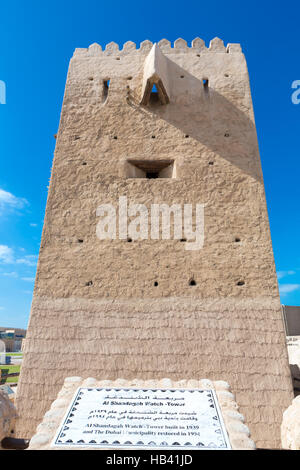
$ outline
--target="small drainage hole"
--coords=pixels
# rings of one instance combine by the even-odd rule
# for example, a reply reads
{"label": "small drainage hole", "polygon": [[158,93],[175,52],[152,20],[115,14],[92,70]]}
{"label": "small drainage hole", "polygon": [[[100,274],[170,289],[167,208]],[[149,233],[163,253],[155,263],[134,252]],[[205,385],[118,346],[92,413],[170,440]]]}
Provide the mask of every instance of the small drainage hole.
{"label": "small drainage hole", "polygon": [[92,286],[93,284],[93,282],[91,281],[88,282],[84,285],[88,286]]}
{"label": "small drainage hole", "polygon": [[196,286],[196,281],[193,279],[192,278],[189,282],[189,286]]}
{"label": "small drainage hole", "polygon": [[132,238],[128,238],[127,241],[129,243],[133,242],[132,241]]}
{"label": "small drainage hole", "polygon": [[156,280],[154,283],[155,288],[156,287],[158,286],[158,282]]}
{"label": "small drainage hole", "polygon": [[243,281],[239,281],[238,283],[237,281],[237,286],[242,286],[246,283]]}
{"label": "small drainage hole", "polygon": [[241,241],[240,238],[235,238],[235,242],[237,243]]}

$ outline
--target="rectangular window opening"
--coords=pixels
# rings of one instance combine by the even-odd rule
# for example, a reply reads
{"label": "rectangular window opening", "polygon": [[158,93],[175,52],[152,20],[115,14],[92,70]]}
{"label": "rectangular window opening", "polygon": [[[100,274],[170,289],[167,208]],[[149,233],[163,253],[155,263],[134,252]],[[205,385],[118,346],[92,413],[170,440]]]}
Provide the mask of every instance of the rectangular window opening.
{"label": "rectangular window opening", "polygon": [[126,178],[143,178],[148,179],[171,178],[176,178],[175,164],[173,160],[127,160],[125,164],[125,174]]}
{"label": "rectangular window opening", "polygon": [[108,80],[104,80],[103,83],[102,100],[104,102],[105,102],[108,96],[109,89],[110,83],[110,79],[106,79]]}

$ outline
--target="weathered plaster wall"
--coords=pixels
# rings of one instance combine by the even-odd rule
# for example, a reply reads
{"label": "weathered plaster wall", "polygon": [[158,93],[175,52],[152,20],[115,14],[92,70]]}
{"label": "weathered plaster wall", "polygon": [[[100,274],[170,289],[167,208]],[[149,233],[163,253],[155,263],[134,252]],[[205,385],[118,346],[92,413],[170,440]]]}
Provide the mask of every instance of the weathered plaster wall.
{"label": "weathered plaster wall", "polygon": [[[225,48],[221,40],[214,40],[208,50],[199,39],[188,49],[184,40],[177,40],[173,49],[165,39],[159,44],[168,61],[170,105],[140,106],[144,61],[152,45],[146,40],[138,51],[132,43],[127,43],[121,52],[111,43],[103,52],[98,45],[76,50],[69,69],[49,192],[31,315],[17,400],[21,417],[19,434],[31,435],[60,388],[65,377],[70,375],[95,376],[103,379],[169,377],[176,379],[183,377],[221,379],[231,384],[258,446],[278,446],[280,442],[280,425],[283,411],[290,403],[292,392],[264,192],[246,62],[238,44]],[[151,203],[205,203],[205,240],[203,250],[187,251],[180,240],[100,241],[96,236],[96,210],[99,204],[109,202],[117,205],[119,196],[127,196],[129,203],[144,203],[149,209]],[[176,179],[127,179],[123,169],[126,159],[151,160],[174,159],[176,163]],[[209,78],[209,93],[204,90],[202,79]],[[110,85],[106,101],[103,82],[108,80]],[[188,284],[192,277],[196,282],[195,287]]]}

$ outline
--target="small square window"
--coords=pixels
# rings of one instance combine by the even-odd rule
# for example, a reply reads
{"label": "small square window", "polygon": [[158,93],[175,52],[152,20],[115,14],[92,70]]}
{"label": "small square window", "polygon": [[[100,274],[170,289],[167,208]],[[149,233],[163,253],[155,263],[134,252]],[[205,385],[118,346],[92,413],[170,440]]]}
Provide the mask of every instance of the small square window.
{"label": "small square window", "polygon": [[176,178],[175,165],[173,160],[127,160],[125,163],[125,178],[143,178],[148,179],[171,178]]}

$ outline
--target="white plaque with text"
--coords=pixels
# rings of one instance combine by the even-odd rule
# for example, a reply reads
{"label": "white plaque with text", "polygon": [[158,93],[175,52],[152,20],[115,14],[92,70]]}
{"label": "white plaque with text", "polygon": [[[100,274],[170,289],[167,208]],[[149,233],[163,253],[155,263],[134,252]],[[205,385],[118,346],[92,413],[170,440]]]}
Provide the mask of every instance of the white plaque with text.
{"label": "white plaque with text", "polygon": [[216,395],[213,390],[162,389],[86,388],[79,388],[76,393],[55,437],[52,446],[60,446],[100,448],[159,448],[174,449],[178,448],[195,449],[231,449],[228,437],[220,411]]}

